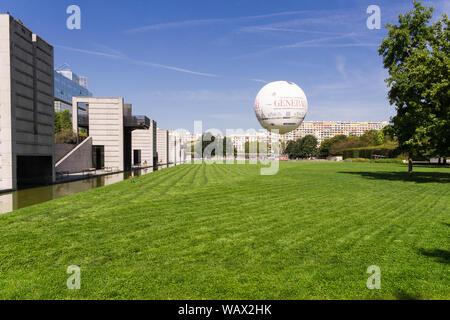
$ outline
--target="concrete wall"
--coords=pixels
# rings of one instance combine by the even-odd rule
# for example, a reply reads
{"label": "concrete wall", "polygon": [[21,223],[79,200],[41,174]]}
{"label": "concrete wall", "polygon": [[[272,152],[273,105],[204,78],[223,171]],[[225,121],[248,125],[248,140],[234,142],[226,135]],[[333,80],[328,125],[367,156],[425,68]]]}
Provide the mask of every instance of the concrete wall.
{"label": "concrete wall", "polygon": [[73,97],[73,109],[72,114],[74,131],[77,135],[78,129],[78,115],[76,107],[78,103],[88,103],[89,127],[88,135],[92,138],[92,146],[104,146],[104,167],[112,167],[122,171],[124,169],[124,127],[123,120],[124,102],[123,98],[109,98],[87,97]]}
{"label": "concrete wall", "polygon": [[73,144],[59,143],[55,143],[54,159],[55,163],[59,161],[71,151],[78,145]]}
{"label": "concrete wall", "polygon": [[10,48],[10,19],[9,15],[0,14],[0,190],[4,190],[13,189],[13,173],[15,170],[15,163],[13,163],[12,154],[12,122],[13,112],[12,108],[11,75]]}
{"label": "concrete wall", "polygon": [[157,132],[157,143],[158,163],[161,164],[167,164],[169,161],[169,134],[168,130],[160,129],[158,127]]}
{"label": "concrete wall", "polygon": [[156,128],[156,122],[153,120],[151,120],[149,129],[140,129],[132,131],[132,164],[134,164],[134,150],[141,150],[141,166],[146,162],[147,166],[154,166],[153,160],[156,155],[157,151],[156,144],[157,139]]}
{"label": "concrete wall", "polygon": [[176,158],[176,163],[179,164],[181,163],[181,140],[177,135],[176,138],[176,144],[175,148]]}
{"label": "concrete wall", "polygon": [[183,147],[180,152],[180,161],[181,163],[185,163],[186,159],[185,149]]}
{"label": "concrete wall", "polygon": [[[18,157],[44,157],[53,163],[54,143],[54,106],[53,47],[32,32],[8,14],[0,14],[0,166],[0,190],[17,189],[17,161]],[[48,183],[54,180],[54,170],[50,169],[42,178],[43,182]]]}
{"label": "concrete wall", "polygon": [[176,136],[171,133],[169,133],[169,144],[168,148],[169,156],[169,162],[175,164],[177,163],[177,141]]}
{"label": "concrete wall", "polygon": [[92,168],[92,137],[87,137],[83,142],[78,145],[74,149],[64,156],[61,160],[56,163],[55,168],[56,172],[68,171],[70,173],[76,173],[81,172],[85,169]]}

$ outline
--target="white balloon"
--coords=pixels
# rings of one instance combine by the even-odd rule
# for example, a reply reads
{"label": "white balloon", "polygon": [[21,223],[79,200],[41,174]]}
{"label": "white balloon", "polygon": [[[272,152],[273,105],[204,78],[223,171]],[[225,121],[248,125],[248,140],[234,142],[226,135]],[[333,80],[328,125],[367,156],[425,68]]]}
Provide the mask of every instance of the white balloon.
{"label": "white balloon", "polygon": [[258,120],[263,128],[269,130],[278,129],[279,134],[287,133],[296,129],[302,124],[307,112],[308,104],[306,96],[302,89],[294,83],[286,81],[275,81],[264,86],[259,92],[255,100],[254,110]]}

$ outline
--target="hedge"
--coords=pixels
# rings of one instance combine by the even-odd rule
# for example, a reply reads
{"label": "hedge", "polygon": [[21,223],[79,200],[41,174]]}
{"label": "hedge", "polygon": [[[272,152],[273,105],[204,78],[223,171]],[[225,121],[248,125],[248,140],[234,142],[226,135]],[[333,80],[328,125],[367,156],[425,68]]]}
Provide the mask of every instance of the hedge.
{"label": "hedge", "polygon": [[343,150],[343,159],[352,158],[360,158],[373,159],[375,155],[387,157],[385,158],[393,158],[397,156],[399,151],[395,148],[389,147],[366,147],[364,148],[355,148]]}

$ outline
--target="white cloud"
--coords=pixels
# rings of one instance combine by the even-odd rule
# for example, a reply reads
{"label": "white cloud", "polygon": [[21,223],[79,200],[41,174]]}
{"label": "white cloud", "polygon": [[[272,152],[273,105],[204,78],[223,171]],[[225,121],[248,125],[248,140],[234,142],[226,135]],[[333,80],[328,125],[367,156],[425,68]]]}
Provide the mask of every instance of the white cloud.
{"label": "white cloud", "polygon": [[122,60],[126,62],[138,65],[146,66],[165,69],[173,71],[191,74],[206,77],[218,77],[214,74],[195,71],[175,66],[167,65],[146,61],[139,60],[130,58],[116,50],[110,48],[107,50],[113,53],[108,53],[97,51],[88,50],[70,47],[59,45],[55,45],[55,47],[60,48],[66,50],[92,55]]}
{"label": "white cloud", "polygon": [[248,80],[261,83],[265,83],[266,84],[270,82],[262,79],[260,79],[253,78]]}
{"label": "white cloud", "polygon": [[282,12],[267,14],[250,16],[231,18],[220,18],[198,19],[179,21],[147,25],[134,28],[126,30],[125,33],[137,33],[149,31],[187,27],[215,24],[235,22],[248,20],[269,18],[273,17],[290,15],[294,15],[307,12],[308,11],[285,11],[287,12]]}

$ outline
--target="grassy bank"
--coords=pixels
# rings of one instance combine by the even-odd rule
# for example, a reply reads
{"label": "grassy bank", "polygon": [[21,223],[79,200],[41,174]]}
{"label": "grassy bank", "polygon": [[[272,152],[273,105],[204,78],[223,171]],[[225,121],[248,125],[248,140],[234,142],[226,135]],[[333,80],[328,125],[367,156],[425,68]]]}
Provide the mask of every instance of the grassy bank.
{"label": "grassy bank", "polygon": [[[442,168],[415,168],[415,179],[408,180],[405,167],[399,164],[282,162],[278,175],[261,177],[257,165],[183,165],[23,209],[0,216],[0,299],[118,299],[221,299],[416,298],[450,298],[450,240],[450,170]],[[81,290],[68,290],[66,268],[71,265],[81,266]],[[368,290],[366,268],[374,264],[381,268],[381,290]]]}

